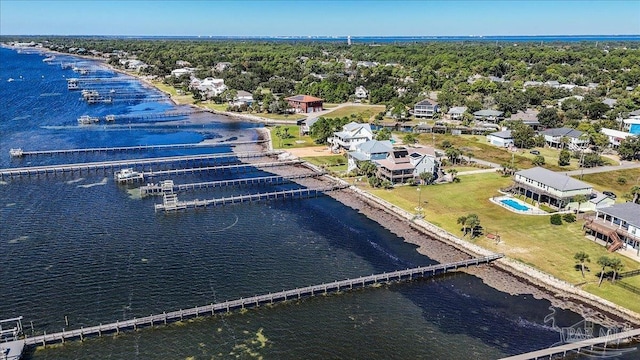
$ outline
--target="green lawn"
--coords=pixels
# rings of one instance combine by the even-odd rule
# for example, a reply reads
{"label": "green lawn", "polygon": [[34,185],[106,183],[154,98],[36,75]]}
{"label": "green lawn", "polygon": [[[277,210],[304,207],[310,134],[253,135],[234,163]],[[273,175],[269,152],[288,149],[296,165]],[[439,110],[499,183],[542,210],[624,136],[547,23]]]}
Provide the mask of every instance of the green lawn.
{"label": "green lawn", "polygon": [[334,156],[311,157],[304,157],[301,159],[317,166],[322,167],[330,171],[335,172],[346,172],[347,168],[347,159],[342,155],[332,155]]}
{"label": "green lawn", "polygon": [[[640,185],[640,168],[636,169],[620,170],[602,173],[590,174],[585,174],[583,177],[583,181],[593,184],[595,189],[599,191],[613,191],[617,196],[617,201],[624,203],[623,194],[630,192],[631,188],[637,184]],[[626,179],[626,184],[621,184],[617,182],[620,177]],[[580,175],[574,177],[579,179]]]}
{"label": "green lawn", "polygon": [[[502,241],[498,244],[484,236],[472,240],[467,238],[471,242],[521,261],[559,278],[574,284],[597,280],[595,263],[600,255],[621,257],[626,270],[640,269],[640,264],[621,255],[608,253],[606,249],[583,236],[581,222],[556,226],[550,224],[548,216],[531,216],[515,214],[489,201],[490,196],[498,195],[497,189],[505,187],[512,183],[511,179],[494,173],[460,176],[461,182],[423,187],[421,196],[425,219],[458,236],[463,236],[457,221],[458,217],[473,213],[478,215],[485,233],[499,233]],[[391,190],[369,189],[374,194],[408,211],[414,212],[418,199],[417,187],[405,186]],[[640,296],[623,289],[606,287],[596,288],[588,286],[588,291],[636,311],[640,312]],[[575,270],[573,256],[578,251],[584,251],[590,255],[592,270],[584,280],[579,271]],[[623,299],[618,299],[619,293],[624,293]],[[626,300],[634,297],[635,303]],[[362,187],[369,188],[366,184],[360,183]]]}
{"label": "green lawn", "polygon": [[192,94],[188,93],[182,95],[178,95],[178,91],[172,86],[163,83],[158,81],[153,81],[152,84],[159,89],[164,92],[170,94],[172,99],[179,104],[195,104],[195,99],[193,99]]}
{"label": "green lawn", "polygon": [[207,102],[208,103],[202,103],[201,105],[207,108],[217,111],[226,111],[228,106],[227,104],[219,104]]}
{"label": "green lawn", "polygon": [[338,118],[347,117],[351,117],[352,114],[356,116],[356,117],[361,116],[365,122],[373,119],[373,117],[385,109],[385,106],[381,105],[349,105],[332,111],[324,116],[330,118],[340,117]]}
{"label": "green lawn", "polygon": [[255,113],[254,115],[265,118],[276,120],[289,120],[293,123],[298,120],[306,118],[304,117],[306,116],[299,114],[279,114],[259,113]]}
{"label": "green lawn", "polygon": [[267,128],[269,128],[274,149],[300,148],[305,147],[314,146],[316,145],[313,140],[308,136],[300,136],[299,131],[299,126],[295,125],[280,125],[281,130],[288,129],[288,133],[291,137],[284,139],[280,140],[276,135],[276,126],[271,126]]}

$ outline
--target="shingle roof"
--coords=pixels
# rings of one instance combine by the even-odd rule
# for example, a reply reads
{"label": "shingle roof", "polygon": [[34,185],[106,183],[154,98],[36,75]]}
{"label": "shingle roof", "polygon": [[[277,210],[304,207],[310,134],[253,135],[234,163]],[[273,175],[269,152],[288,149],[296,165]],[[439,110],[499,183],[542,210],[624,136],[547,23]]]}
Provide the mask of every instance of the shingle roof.
{"label": "shingle roof", "polygon": [[406,162],[396,163],[387,159],[383,159],[381,160],[376,160],[377,163],[381,166],[389,170],[408,170],[413,169],[416,167],[408,161]]}
{"label": "shingle roof", "polygon": [[640,116],[640,109],[633,111],[629,113],[629,116]]}
{"label": "shingle roof", "polygon": [[425,106],[434,106],[438,105],[438,103],[432,100],[428,99],[425,99],[415,104],[418,106],[418,105]]}
{"label": "shingle roof", "polygon": [[543,131],[542,134],[545,135],[555,137],[561,136],[565,136],[571,138],[578,138],[583,135],[583,132],[581,131],[569,128],[553,128]]}
{"label": "shingle roof", "polygon": [[385,141],[369,140],[357,146],[361,152],[372,154],[381,153],[387,153],[392,151],[393,149],[391,142],[387,140]]}
{"label": "shingle roof", "polygon": [[451,107],[448,112],[448,114],[460,114],[464,113],[467,109],[467,107],[462,106],[460,107]]}
{"label": "shingle roof", "polygon": [[518,171],[516,174],[543,184],[555,189],[562,191],[567,191],[585,189],[589,189],[593,186],[565,175],[558,173],[539,167],[535,167],[530,169]]}
{"label": "shingle roof", "polygon": [[323,99],[307,95],[298,95],[290,97],[289,97],[284,100],[290,100],[303,103],[322,101],[323,101]]}
{"label": "shingle roof", "polygon": [[505,130],[503,131],[495,132],[490,134],[491,136],[498,137],[504,139],[512,138],[512,134],[511,130]]}
{"label": "shingle roof", "polygon": [[599,211],[613,216],[624,220],[631,225],[640,228],[640,204],[636,204],[631,202],[616,204],[609,207],[599,209]]}

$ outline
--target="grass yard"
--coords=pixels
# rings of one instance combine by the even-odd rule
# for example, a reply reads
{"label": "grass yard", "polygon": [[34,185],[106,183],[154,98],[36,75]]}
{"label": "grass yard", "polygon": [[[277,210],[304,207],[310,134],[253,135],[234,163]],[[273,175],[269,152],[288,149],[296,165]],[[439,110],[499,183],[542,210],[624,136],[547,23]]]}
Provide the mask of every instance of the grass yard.
{"label": "grass yard", "polygon": [[195,104],[195,99],[193,99],[192,95],[188,93],[187,94],[179,95],[176,89],[172,86],[163,83],[158,81],[153,81],[152,84],[159,89],[164,92],[169,94],[174,101],[179,104]]}
{"label": "grass yard", "polygon": [[340,117],[338,118],[346,117],[351,117],[351,115],[355,115],[356,117],[361,116],[365,121],[372,120],[373,117],[385,109],[385,105],[348,105],[330,112],[323,117],[331,118]]}
{"label": "grass yard", "polygon": [[[495,173],[460,176],[461,182],[423,187],[421,196],[425,219],[460,237],[462,233],[457,222],[458,217],[473,213],[479,216],[484,233],[497,233],[502,237],[499,245],[484,235],[469,241],[494,251],[504,253],[510,257],[531,265],[545,272],[571,283],[577,283],[597,281],[595,263],[600,256],[617,256],[624,262],[624,270],[640,269],[640,264],[621,255],[608,253],[606,249],[583,236],[581,221],[570,224],[565,223],[560,226],[550,225],[549,216],[531,216],[515,214],[489,201],[490,196],[498,195],[497,189],[508,186],[513,181],[508,177],[503,177]],[[399,187],[392,190],[370,189],[367,184],[359,183],[376,195],[408,211],[414,212],[418,199],[417,188],[409,186]],[[624,289],[607,287],[594,288],[587,284],[587,290],[597,295],[640,312],[640,297]],[[592,271],[583,279],[579,270],[575,269],[574,254],[578,251],[584,251],[590,255]],[[636,301],[627,301],[632,297]]]}
{"label": "grass yard", "polygon": [[288,134],[292,137],[280,140],[276,135],[276,127],[272,126],[268,127],[271,134],[271,137],[274,149],[302,148],[316,145],[313,140],[308,136],[300,136],[299,130],[299,126],[295,125],[279,125],[283,132],[285,128],[288,129]]}
{"label": "grass yard", "polygon": [[347,159],[342,155],[331,155],[333,156],[311,157],[304,157],[301,159],[317,166],[322,167],[330,171],[335,172],[347,172]]}
{"label": "grass yard", "polygon": [[298,120],[306,118],[304,117],[306,116],[299,114],[279,114],[259,113],[255,113],[254,115],[265,118],[269,119],[278,120],[289,120],[293,123]]}
{"label": "grass yard", "polygon": [[[620,170],[608,172],[592,174],[585,174],[583,177],[583,181],[593,184],[595,189],[599,191],[613,191],[617,196],[617,202],[624,202],[623,194],[630,192],[631,188],[637,184],[640,185],[640,168],[634,169]],[[626,180],[626,184],[617,183],[619,178],[623,178]],[[573,177],[579,179],[580,175]]]}

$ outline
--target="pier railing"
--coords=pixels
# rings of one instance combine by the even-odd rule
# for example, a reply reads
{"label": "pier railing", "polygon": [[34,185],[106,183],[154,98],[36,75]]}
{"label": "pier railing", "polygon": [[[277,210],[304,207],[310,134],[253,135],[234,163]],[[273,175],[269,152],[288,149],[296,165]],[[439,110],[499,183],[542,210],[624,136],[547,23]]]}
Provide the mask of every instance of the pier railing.
{"label": "pier railing", "polygon": [[127,330],[137,330],[144,327],[151,327],[190,318],[202,316],[210,316],[221,313],[227,313],[235,310],[256,307],[262,305],[301,299],[319,294],[327,294],[332,292],[343,291],[366,287],[375,284],[405,281],[433,276],[468,267],[489,263],[504,256],[503,254],[495,254],[487,256],[450,263],[425,266],[337,281],[255,296],[206,305],[138,318],[128,320],[71,330],[64,330],[58,333],[46,334],[25,338],[25,344],[30,346],[37,345],[43,345],[75,339],[84,340],[85,337],[116,333]]}

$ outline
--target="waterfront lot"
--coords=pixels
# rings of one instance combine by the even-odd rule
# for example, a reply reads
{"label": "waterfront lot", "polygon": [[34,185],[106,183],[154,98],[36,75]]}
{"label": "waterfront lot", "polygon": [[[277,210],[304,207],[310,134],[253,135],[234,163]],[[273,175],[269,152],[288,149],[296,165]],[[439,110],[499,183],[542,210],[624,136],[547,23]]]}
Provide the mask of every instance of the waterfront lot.
{"label": "waterfront lot", "polygon": [[272,141],[273,147],[274,149],[278,149],[301,148],[315,146],[313,139],[307,135],[301,136],[299,131],[299,126],[295,125],[280,125],[280,131],[287,129],[289,137],[281,140],[276,134],[277,130],[275,126],[268,127]]}
{"label": "waterfront lot", "polygon": [[373,117],[385,109],[385,105],[348,105],[329,112],[323,116],[328,118],[343,117],[349,117],[353,114],[357,120],[358,116],[365,121],[373,120]]}
{"label": "waterfront lot", "polygon": [[[460,176],[461,182],[423,187],[420,195],[425,219],[441,227],[459,237],[463,234],[457,221],[458,217],[473,213],[479,216],[485,234],[475,239],[465,239],[493,251],[504,253],[510,257],[530,265],[568,282],[575,284],[587,282],[585,289],[597,295],[640,313],[639,296],[619,287],[605,286],[598,288],[596,275],[599,270],[596,260],[601,256],[615,256],[620,258],[624,265],[624,271],[640,269],[640,264],[621,255],[608,253],[606,249],[583,236],[582,221],[558,226],[550,225],[549,216],[529,216],[515,214],[490,202],[489,197],[498,195],[497,189],[508,186],[512,181],[510,177],[503,177],[495,173],[487,173],[464,176]],[[359,182],[360,186],[408,211],[415,212],[419,194],[414,186],[403,186],[392,190],[372,189],[363,182]],[[591,261],[588,265],[590,269],[583,280],[580,272],[575,267],[574,254],[579,251],[584,251],[589,254]],[[486,233],[499,234],[501,238],[500,243],[486,237]],[[628,278],[629,284],[640,285],[637,278]]]}

